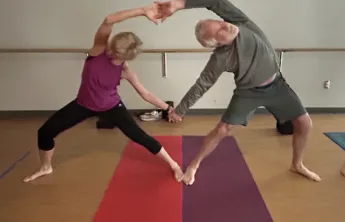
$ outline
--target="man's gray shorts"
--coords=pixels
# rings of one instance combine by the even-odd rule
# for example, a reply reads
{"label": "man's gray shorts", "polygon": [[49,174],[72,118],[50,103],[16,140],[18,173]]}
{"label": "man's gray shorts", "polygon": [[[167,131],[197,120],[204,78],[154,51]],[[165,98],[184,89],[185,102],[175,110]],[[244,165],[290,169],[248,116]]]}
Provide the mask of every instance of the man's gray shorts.
{"label": "man's gray shorts", "polygon": [[286,82],[280,73],[278,73],[274,81],[266,86],[258,87],[247,89],[235,89],[233,96],[228,107],[221,118],[221,122],[233,125],[247,125],[250,118],[258,107],[263,106],[280,122],[284,122],[289,120],[293,120],[302,115],[306,114],[307,112],[299,98]]}

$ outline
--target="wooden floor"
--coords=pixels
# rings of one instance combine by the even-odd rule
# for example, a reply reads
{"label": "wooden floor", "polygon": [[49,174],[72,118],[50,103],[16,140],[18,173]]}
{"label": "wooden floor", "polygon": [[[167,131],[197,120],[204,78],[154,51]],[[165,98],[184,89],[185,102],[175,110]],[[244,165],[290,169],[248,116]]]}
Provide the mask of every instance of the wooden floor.
{"label": "wooden floor", "polygon": [[[37,167],[38,161],[36,143],[36,131],[46,118],[29,118],[0,120],[0,174],[28,151],[32,151],[30,155],[7,174],[4,178],[0,179],[0,222],[90,222],[101,200],[123,150],[128,141],[118,130],[103,130],[99,131],[95,129],[95,119],[88,120],[59,136],[56,141],[57,150],[54,161],[55,170],[53,174],[28,184],[22,183],[22,178],[33,172]],[[270,115],[255,115],[247,128],[238,128],[234,130],[234,134],[244,155],[248,165],[268,207],[271,214],[276,222],[343,222],[345,217],[345,178],[340,175],[339,170],[345,161],[345,152],[321,133],[328,131],[345,131],[345,115],[316,115],[312,116],[314,126],[308,148],[305,154],[305,165],[322,176],[321,183],[312,182],[289,172],[291,157],[291,136],[279,136],[275,130],[275,121]],[[140,123],[145,130],[153,135],[205,135],[219,120],[219,116],[192,116],[186,118],[182,124],[171,124],[164,122]]]}

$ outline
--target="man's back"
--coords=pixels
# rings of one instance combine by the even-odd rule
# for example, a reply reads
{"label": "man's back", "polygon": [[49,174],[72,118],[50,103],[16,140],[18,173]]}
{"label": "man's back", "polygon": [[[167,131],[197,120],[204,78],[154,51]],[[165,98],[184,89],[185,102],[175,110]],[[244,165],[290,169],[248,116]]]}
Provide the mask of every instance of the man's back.
{"label": "man's back", "polygon": [[279,63],[279,59],[274,48],[271,44],[270,42],[264,33],[254,22],[250,20],[250,21],[243,24],[243,26],[250,30],[260,37],[260,38],[266,45],[271,51],[272,49],[272,53],[274,53],[276,58],[277,63]]}
{"label": "man's back", "polygon": [[257,86],[268,80],[272,76],[279,71],[278,58],[273,47],[269,43],[265,36],[261,37],[263,33],[260,33],[260,29],[255,30],[255,23],[253,27],[250,22],[246,22],[248,23],[238,26],[240,31],[235,41],[236,48],[238,56],[238,62],[239,66],[238,71],[234,73],[235,75],[235,81],[237,88],[252,88]]}
{"label": "man's back", "polygon": [[[240,30],[234,44],[224,47],[230,51],[234,50],[237,52],[238,70],[234,71],[236,84],[238,88],[251,88],[261,84],[279,71],[279,59],[274,49],[263,32],[249,17],[227,0],[186,0],[185,8],[206,8],[212,11],[219,16],[225,21],[238,26]],[[216,58],[228,63],[227,67],[232,67],[232,63],[236,62],[233,57],[231,60],[224,57],[230,53],[220,52],[224,50],[214,50],[218,55]]]}

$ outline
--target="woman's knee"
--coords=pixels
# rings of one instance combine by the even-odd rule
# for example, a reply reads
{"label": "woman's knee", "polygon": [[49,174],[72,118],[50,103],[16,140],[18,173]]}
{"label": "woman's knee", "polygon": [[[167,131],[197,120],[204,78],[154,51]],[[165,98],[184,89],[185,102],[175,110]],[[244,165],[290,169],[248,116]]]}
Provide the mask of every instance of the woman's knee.
{"label": "woman's knee", "polygon": [[44,125],[41,127],[40,127],[37,133],[37,137],[38,147],[40,150],[48,151],[54,148],[55,144],[54,139],[55,137],[49,128],[48,128]]}
{"label": "woman's knee", "polygon": [[305,115],[300,116],[294,120],[293,119],[293,124],[294,132],[297,133],[306,134],[304,133],[309,133],[312,128],[312,121],[309,115],[307,114],[303,114]]}
{"label": "woman's knee", "polygon": [[149,152],[155,155],[159,153],[163,147],[161,143],[151,136],[146,134],[138,140],[137,141],[138,143],[148,149]]}
{"label": "woman's knee", "polygon": [[150,152],[155,155],[159,153],[162,148],[162,145],[153,137],[149,135],[143,130],[139,127],[134,127],[129,130],[123,130],[123,132],[128,138],[149,150],[149,152]]}

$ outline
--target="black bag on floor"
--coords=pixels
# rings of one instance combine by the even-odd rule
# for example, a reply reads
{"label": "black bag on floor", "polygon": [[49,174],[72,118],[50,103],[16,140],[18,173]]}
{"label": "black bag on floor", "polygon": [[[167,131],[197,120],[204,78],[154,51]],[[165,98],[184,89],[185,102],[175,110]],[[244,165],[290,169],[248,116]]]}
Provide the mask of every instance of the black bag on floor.
{"label": "black bag on floor", "polygon": [[96,123],[97,130],[98,129],[111,129],[115,128],[115,125],[112,123],[105,120],[106,119],[99,118]]}
{"label": "black bag on floor", "polygon": [[288,121],[283,123],[279,123],[277,120],[276,125],[276,129],[280,134],[285,135],[292,135],[293,133],[293,126],[292,121]]}
{"label": "black bag on floor", "polygon": [[[164,110],[162,112],[162,119],[167,120],[165,121],[169,121],[168,114],[168,112]],[[164,101],[172,107],[174,107],[174,102],[172,101]]]}

